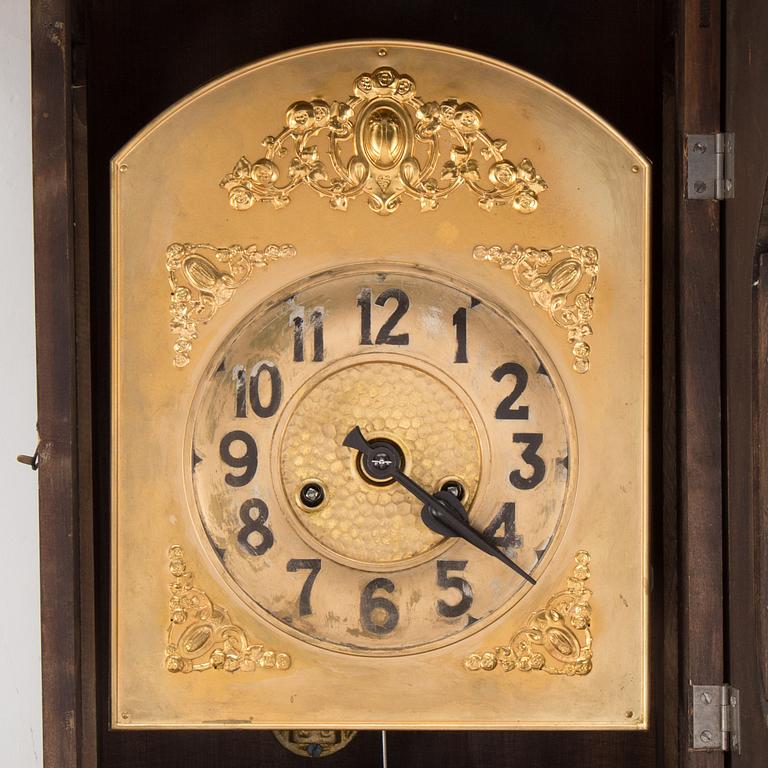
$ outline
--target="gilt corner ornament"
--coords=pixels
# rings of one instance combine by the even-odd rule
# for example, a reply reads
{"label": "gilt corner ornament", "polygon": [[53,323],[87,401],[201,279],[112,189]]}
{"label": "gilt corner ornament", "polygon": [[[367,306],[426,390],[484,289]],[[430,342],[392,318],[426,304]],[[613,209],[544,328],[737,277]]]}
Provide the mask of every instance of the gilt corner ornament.
{"label": "gilt corner ornament", "polygon": [[488,651],[472,654],[465,659],[464,666],[469,671],[491,671],[498,667],[507,672],[517,669],[521,671],[541,671],[553,675],[587,675],[592,669],[591,599],[592,592],[588,587],[590,555],[581,549],[575,556],[576,564],[571,575],[568,579],[567,588],[551,597],[544,608],[531,614],[525,626],[514,634],[506,646],[500,646]]}
{"label": "gilt corner ornament", "polygon": [[243,629],[231,623],[228,613],[225,609],[213,603],[205,593],[194,586],[192,579],[193,574],[187,570],[182,546],[174,545],[169,548],[170,563],[169,570],[174,579],[170,586],[170,618],[167,633],[165,668],[172,673],[187,673],[212,669],[233,672],[238,670],[252,671],[258,668],[284,670],[291,666],[291,657],[286,653],[267,649],[261,644],[251,644]]}
{"label": "gilt corner ornament", "polygon": [[495,263],[503,270],[511,271],[518,286],[527,291],[534,305],[546,311],[557,326],[567,331],[568,339],[572,347],[573,360],[572,367],[578,373],[586,373],[590,367],[590,346],[585,339],[593,334],[592,324],[594,296],[598,277],[599,257],[597,249],[591,246],[559,246],[549,249],[523,248],[516,244],[507,250],[499,246],[477,245],[473,251],[473,259]]}
{"label": "gilt corner ornament", "polygon": [[228,192],[230,206],[240,211],[252,208],[256,202],[268,202],[278,209],[289,204],[293,190],[304,184],[326,199],[334,210],[346,210],[351,199],[365,195],[371,210],[382,215],[393,214],[406,196],[419,201],[422,211],[434,210],[442,200],[464,185],[474,193],[481,208],[488,211],[507,203],[523,214],[536,210],[539,194],[548,186],[527,157],[516,164],[504,156],[507,141],[493,138],[484,130],[481,110],[473,104],[452,99],[428,102],[417,96],[414,78],[385,66],[370,73],[360,74],[354,82],[354,94],[345,101],[296,101],[288,107],[281,132],[262,141],[267,153],[253,162],[243,156],[219,184]]}
{"label": "gilt corner ornament", "polygon": [[166,248],[166,265],[171,292],[170,303],[170,330],[177,338],[173,346],[173,364],[180,368],[189,364],[192,342],[198,338],[198,325],[207,323],[221,306],[229,301],[237,289],[249,279],[255,270],[263,269],[272,262],[295,255],[296,249],[291,244],[276,245],[272,244],[262,248],[252,245],[245,247],[238,245],[219,247],[206,244],[173,243]]}

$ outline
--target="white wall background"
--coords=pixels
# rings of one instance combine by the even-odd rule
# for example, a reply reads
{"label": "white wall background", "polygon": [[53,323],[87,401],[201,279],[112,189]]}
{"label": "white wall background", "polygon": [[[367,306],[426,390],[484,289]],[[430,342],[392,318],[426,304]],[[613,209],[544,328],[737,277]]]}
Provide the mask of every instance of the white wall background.
{"label": "white wall background", "polygon": [[37,474],[15,460],[17,453],[33,454],[36,444],[36,389],[34,323],[30,91],[30,0],[0,0],[0,232],[2,237],[0,251],[0,490],[0,530],[3,538],[0,571],[0,764],[4,768],[38,768],[42,765],[38,533],[37,510]]}

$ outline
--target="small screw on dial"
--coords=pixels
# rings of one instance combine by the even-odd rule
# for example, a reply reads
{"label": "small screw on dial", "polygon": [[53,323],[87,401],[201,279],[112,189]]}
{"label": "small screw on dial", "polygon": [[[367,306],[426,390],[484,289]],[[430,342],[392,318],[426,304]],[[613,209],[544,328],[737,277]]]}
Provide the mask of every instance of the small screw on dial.
{"label": "small screw on dial", "polygon": [[320,506],[325,499],[325,490],[318,482],[309,481],[303,485],[300,491],[299,496],[302,505],[310,509],[314,509]]}
{"label": "small screw on dial", "polygon": [[443,483],[440,488],[441,491],[452,493],[459,501],[463,501],[465,494],[465,490],[463,484],[457,480],[448,480]]}

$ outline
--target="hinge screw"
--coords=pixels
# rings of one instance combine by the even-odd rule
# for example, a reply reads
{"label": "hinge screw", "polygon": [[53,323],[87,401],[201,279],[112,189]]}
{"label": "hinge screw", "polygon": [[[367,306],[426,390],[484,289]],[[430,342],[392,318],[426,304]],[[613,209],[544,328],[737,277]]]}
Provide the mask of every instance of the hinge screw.
{"label": "hinge screw", "polygon": [[700,738],[702,742],[708,743],[712,741],[713,737],[712,731],[705,730],[700,733]]}
{"label": "hinge screw", "polygon": [[700,701],[705,704],[707,704],[711,703],[712,698],[710,694],[706,692],[705,692],[700,695]]}
{"label": "hinge screw", "polygon": [[693,146],[693,150],[698,153],[704,153],[706,150],[706,146],[704,143],[700,142],[696,142]]}
{"label": "hinge screw", "polygon": [[694,188],[697,193],[702,193],[706,191],[707,187],[706,183],[704,182],[697,182],[694,184]]}

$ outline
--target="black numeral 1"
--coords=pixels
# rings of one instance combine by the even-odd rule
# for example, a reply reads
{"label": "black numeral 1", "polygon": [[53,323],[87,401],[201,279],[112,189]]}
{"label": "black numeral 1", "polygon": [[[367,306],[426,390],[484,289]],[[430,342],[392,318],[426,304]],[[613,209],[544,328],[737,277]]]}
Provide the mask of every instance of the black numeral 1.
{"label": "black numeral 1", "polygon": [[456,351],[454,361],[456,363],[468,363],[467,352],[467,308],[463,307],[456,310],[452,318],[456,331]]}
{"label": "black numeral 1", "polygon": [[[312,331],[312,362],[322,362],[325,356],[324,339],[324,312],[322,308],[315,308],[310,315],[310,324]],[[293,317],[294,340],[293,357],[294,362],[304,362],[305,358],[304,347],[304,319],[303,315],[298,315]]]}
{"label": "black numeral 1", "polygon": [[296,572],[300,570],[308,570],[310,571],[305,580],[300,593],[299,604],[299,616],[312,615],[311,600],[311,592],[317,576],[321,569],[321,559],[292,559],[288,561],[286,568],[288,572]]}

